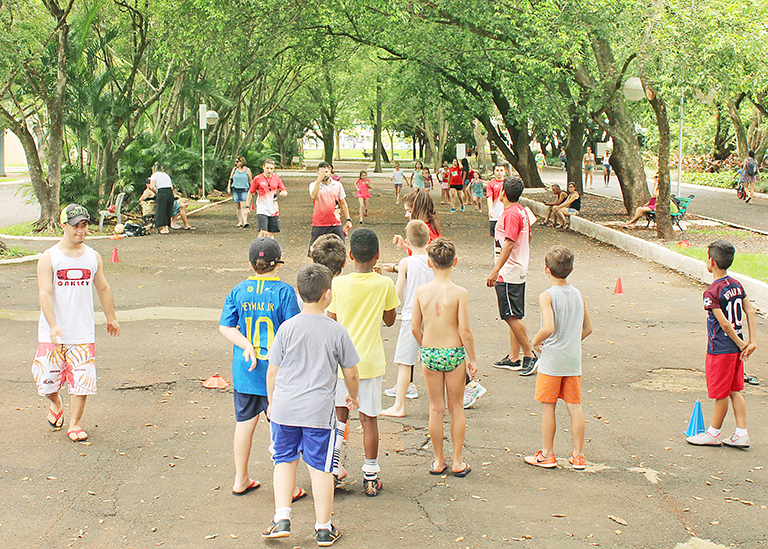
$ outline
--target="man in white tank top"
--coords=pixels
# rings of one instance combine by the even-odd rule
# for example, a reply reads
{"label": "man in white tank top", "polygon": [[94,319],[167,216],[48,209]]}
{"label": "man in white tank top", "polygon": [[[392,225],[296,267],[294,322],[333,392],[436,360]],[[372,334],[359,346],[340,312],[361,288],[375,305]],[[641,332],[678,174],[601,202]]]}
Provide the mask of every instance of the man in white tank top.
{"label": "man in white tank top", "polygon": [[120,335],[120,328],[116,318],[111,289],[104,276],[101,256],[92,248],[84,244],[88,231],[89,214],[85,208],[76,204],[71,204],[62,210],[60,220],[64,235],[59,243],[45,251],[37,266],[39,297],[41,312],[38,329],[38,347],[32,370],[39,395],[47,397],[51,402],[47,419],[55,431],[63,427],[63,404],[59,391],[66,382],[70,398],[70,418],[67,436],[74,442],[84,441],[89,437],[80,425],[87,396],[96,393],[96,375],[94,359],[95,334],[93,300],[93,286],[97,291],[107,322],[107,332],[114,336]]}

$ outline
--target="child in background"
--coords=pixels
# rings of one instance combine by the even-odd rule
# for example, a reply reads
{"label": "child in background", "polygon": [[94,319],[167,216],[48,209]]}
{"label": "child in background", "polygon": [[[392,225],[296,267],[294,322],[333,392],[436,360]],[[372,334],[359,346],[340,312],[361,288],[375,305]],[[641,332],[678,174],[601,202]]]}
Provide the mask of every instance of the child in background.
{"label": "child in background", "polygon": [[428,167],[424,167],[422,172],[424,179],[424,189],[429,195],[429,193],[433,187],[433,180],[432,176]]}
{"label": "child in background", "polygon": [[465,418],[462,400],[467,369],[465,361],[468,357],[468,373],[473,379],[477,372],[477,367],[472,333],[470,327],[467,290],[453,283],[450,277],[452,268],[457,264],[454,245],[446,238],[438,238],[427,246],[430,265],[434,268],[435,279],[417,288],[413,303],[412,332],[421,348],[424,376],[430,400],[429,430],[435,457],[429,471],[432,475],[441,475],[448,469],[443,448],[443,421],[446,399],[451,420],[451,439],[453,447],[452,470],[454,477],[465,477],[471,470],[471,466],[462,459],[465,430]]}
{"label": "child in background", "polygon": [[473,171],[472,189],[472,193],[473,201],[476,207],[477,211],[482,212],[482,199],[484,194],[483,191],[483,183],[481,179],[478,171]]}
{"label": "child in background", "polygon": [[570,427],[575,447],[568,460],[577,471],[586,468],[583,450],[585,423],[581,400],[581,341],[592,332],[591,319],[582,296],[579,291],[568,283],[567,278],[573,269],[574,255],[567,247],[556,245],[551,248],[545,257],[545,272],[550,279],[552,287],[540,294],[542,325],[532,342],[532,346],[540,353],[535,397],[542,405],[542,449],[535,454],[524,458],[526,463],[545,468],[553,468],[558,465],[553,449],[556,426],[555,410],[558,399],[564,399],[571,419]]}
{"label": "child in background", "polygon": [[[232,493],[239,496],[259,487],[259,482],[249,477],[248,466],[253,436],[260,414],[267,410],[267,351],[277,329],[284,322],[300,312],[293,288],[274,275],[278,267],[282,262],[280,245],[273,238],[261,237],[252,242],[249,249],[249,263],[256,273],[236,286],[226,297],[220,320],[220,332],[233,346],[232,368],[236,425],[234,439],[235,478]],[[299,497],[304,492],[299,488]]]}
{"label": "child in background", "polygon": [[391,177],[390,177],[393,182],[395,190],[396,196],[396,200],[395,204],[399,204],[400,200],[401,192],[403,184],[404,172],[400,169],[400,164],[396,162]]}
{"label": "child in background", "polygon": [[414,367],[419,357],[419,345],[411,332],[411,322],[415,292],[418,287],[433,280],[435,275],[428,263],[426,248],[429,241],[429,228],[422,220],[411,220],[406,227],[406,241],[413,255],[404,257],[393,271],[397,273],[396,291],[403,304],[401,312],[401,326],[396,347],[394,361],[398,368],[397,382],[395,387],[385,390],[384,395],[396,398],[394,405],[383,411],[382,415],[392,417],[404,417],[405,398],[418,398],[418,393],[413,383]]}
{"label": "child in background", "polygon": [[359,178],[356,183],[358,190],[355,196],[359,199],[359,221],[361,225],[363,222],[363,218],[368,216],[368,201],[371,197],[370,190],[370,181],[367,177],[367,172],[363,170],[359,174]]}
{"label": "child in background", "polygon": [[[328,309],[328,316],[337,320],[347,328],[360,358],[358,368],[360,379],[360,402],[359,413],[363,431],[363,443],[365,454],[363,487],[366,495],[372,497],[377,496],[382,485],[378,475],[380,470],[378,459],[379,436],[377,418],[381,413],[381,387],[386,365],[381,329],[382,320],[387,327],[392,326],[396,318],[396,307],[400,304],[394,284],[391,279],[373,271],[373,267],[379,259],[379,244],[377,236],[372,230],[364,228],[353,232],[350,238],[350,256],[355,262],[355,272],[333,279],[333,300]],[[338,429],[344,431],[350,413],[342,397],[345,393],[344,381],[340,379],[337,391],[336,410],[339,422]],[[347,475],[340,464],[337,476],[340,481]]]}
{"label": "child in background", "polygon": [[409,183],[410,186],[421,189],[424,189],[424,177],[423,170],[424,168],[422,162],[416,160],[414,171],[411,175]]}
{"label": "child in background", "polygon": [[323,265],[327,267],[331,270],[333,277],[340,275],[346,263],[347,252],[343,242],[336,234],[327,234],[319,236],[310,249],[310,258],[314,263]]}
{"label": "child in background", "polygon": [[346,381],[343,399],[349,410],[358,407],[358,377],[356,367],[358,356],[346,329],[326,316],[324,311],[331,300],[331,272],[326,266],[313,264],[301,268],[297,274],[297,286],[304,303],[304,311],[279,327],[268,354],[269,365],[267,375],[271,445],[270,449],[275,466],[273,481],[274,485],[275,513],[271,523],[261,535],[266,539],[290,537],[291,525],[291,501],[300,454],[307,466],[311,479],[316,518],[315,529],[317,544],[322,547],[331,546],[341,535],[331,522],[334,496],[334,481],[332,473],[336,432],[334,406],[338,368]]}
{"label": "child in background", "polygon": [[[746,403],[742,393],[744,386],[744,362],[755,351],[756,323],[755,311],[742,286],[738,281],[728,275],[727,270],[732,264],[735,254],[735,248],[729,241],[715,241],[708,246],[707,268],[714,278],[712,285],[704,292],[704,307],[708,314],[707,321],[708,344],[706,359],[706,379],[709,398],[715,399],[712,422],[706,432],[686,438],[687,442],[696,445],[717,446],[724,445],[745,449],[749,447],[750,441],[747,430]],[[729,407],[729,398],[732,404],[736,423],[735,433],[730,437],[721,441],[721,428]],[[750,336],[746,341],[743,335],[744,315]]]}
{"label": "child in background", "polygon": [[441,184],[441,204],[451,203],[450,202],[449,175],[449,165],[447,161],[444,161],[443,164],[438,173],[438,179]]}

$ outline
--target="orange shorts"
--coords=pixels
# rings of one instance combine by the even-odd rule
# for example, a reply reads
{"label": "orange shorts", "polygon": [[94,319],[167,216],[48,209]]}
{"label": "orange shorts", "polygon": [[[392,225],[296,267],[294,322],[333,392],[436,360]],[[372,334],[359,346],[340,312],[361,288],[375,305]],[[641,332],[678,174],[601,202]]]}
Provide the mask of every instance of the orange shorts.
{"label": "orange shorts", "polygon": [[581,376],[550,376],[538,372],[537,377],[535,393],[535,399],[540,402],[545,403],[556,403],[558,399],[563,399],[566,403],[575,404],[581,404]]}

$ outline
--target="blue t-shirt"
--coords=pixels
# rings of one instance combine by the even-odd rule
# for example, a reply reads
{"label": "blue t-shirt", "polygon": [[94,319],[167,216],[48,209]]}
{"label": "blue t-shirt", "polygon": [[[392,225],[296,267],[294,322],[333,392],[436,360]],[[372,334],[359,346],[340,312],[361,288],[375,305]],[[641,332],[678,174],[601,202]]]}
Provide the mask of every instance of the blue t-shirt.
{"label": "blue t-shirt", "polygon": [[737,333],[741,338],[744,318],[743,309],[743,302],[747,297],[742,285],[735,279],[727,276],[712,282],[714,283],[704,291],[704,308],[708,311],[707,322],[708,344],[707,353],[715,355],[736,353],[740,352],[738,345],[724,332],[712,310],[718,308],[722,310],[724,315]]}
{"label": "blue t-shirt", "polygon": [[243,358],[243,349],[233,345],[232,369],[233,373],[233,386],[236,391],[246,394],[266,396],[266,374],[268,366],[267,352],[280,325],[300,312],[297,302],[295,290],[288,284],[280,281],[279,277],[265,277],[253,276],[238,284],[226,297],[219,325],[236,328],[254,345],[257,357],[257,367],[252,371],[248,371],[252,365]]}

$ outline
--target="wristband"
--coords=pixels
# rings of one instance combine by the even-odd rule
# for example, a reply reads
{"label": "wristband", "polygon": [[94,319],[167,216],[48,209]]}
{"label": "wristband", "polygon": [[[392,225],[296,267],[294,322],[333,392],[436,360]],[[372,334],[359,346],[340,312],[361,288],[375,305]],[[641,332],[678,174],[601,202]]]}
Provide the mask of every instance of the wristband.
{"label": "wristband", "polygon": [[351,218],[347,218],[346,221],[347,222],[352,222],[352,219]]}

